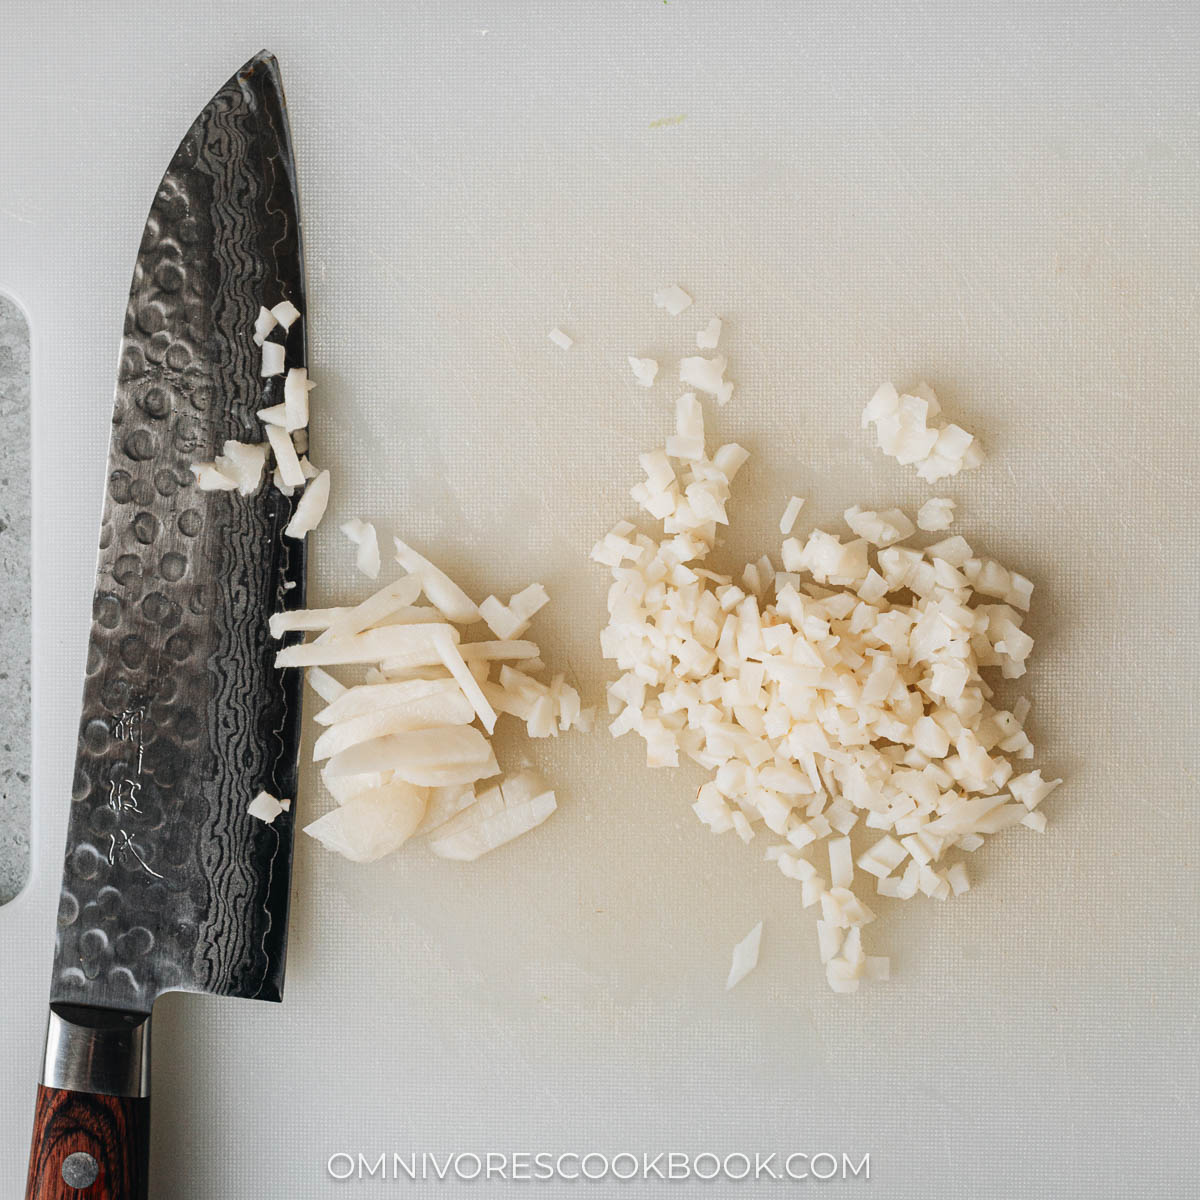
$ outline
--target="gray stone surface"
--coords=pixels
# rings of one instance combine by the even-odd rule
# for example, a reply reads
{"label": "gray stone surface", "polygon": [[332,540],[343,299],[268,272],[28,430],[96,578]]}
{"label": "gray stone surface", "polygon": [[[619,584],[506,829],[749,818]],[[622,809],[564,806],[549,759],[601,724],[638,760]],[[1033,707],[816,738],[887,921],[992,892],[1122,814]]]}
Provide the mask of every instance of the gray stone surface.
{"label": "gray stone surface", "polygon": [[5,714],[0,739],[0,904],[12,898],[22,887],[29,870],[30,768],[30,640],[31,636],[30,531],[30,372],[29,333],[23,314],[5,297],[0,294],[0,712]]}

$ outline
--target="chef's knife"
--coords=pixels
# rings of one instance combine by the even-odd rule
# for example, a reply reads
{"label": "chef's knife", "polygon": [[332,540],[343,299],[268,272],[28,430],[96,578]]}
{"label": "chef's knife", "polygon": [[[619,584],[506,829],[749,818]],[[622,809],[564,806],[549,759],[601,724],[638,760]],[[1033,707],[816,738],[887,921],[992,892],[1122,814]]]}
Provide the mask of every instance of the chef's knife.
{"label": "chef's knife", "polygon": [[[260,378],[261,353],[251,337],[258,309],[286,299],[306,313],[296,177],[277,61],[264,51],[233,76],[196,118],[161,180],[143,234],[128,302],[116,386],[97,574],[53,968],[46,1054],[38,1093],[27,1189],[28,1200],[131,1200],[147,1196],[150,1014],[157,995],[176,990],[279,1001],[283,986],[294,812],[285,812],[269,825],[246,814],[258,790],[294,799],[300,716],[299,677],[274,669],[268,614],[304,603],[305,543],[281,536],[295,504],[266,480],[254,495],[196,490],[189,464],[214,459],[226,440],[263,441],[257,410],[281,401],[282,377]],[[271,337],[285,342],[288,367],[306,362],[304,316]]]}

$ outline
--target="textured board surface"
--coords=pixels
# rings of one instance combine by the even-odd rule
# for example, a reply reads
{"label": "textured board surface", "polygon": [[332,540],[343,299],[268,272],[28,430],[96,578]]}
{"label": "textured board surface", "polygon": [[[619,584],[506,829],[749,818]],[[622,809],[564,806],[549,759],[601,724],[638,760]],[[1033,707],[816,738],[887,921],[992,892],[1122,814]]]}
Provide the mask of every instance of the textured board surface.
{"label": "textured board surface", "polygon": [[[951,485],[968,541],[1034,578],[1037,662],[1026,684],[1041,763],[1070,780],[1046,805],[1050,830],[1001,835],[975,856],[975,889],[957,902],[883,906],[871,949],[893,954],[894,982],[842,999],[827,990],[795,888],[736,840],[711,838],[687,811],[693,772],[646,773],[634,741],[570,737],[532,753],[560,785],[561,811],[536,835],[469,868],[416,853],[358,869],[298,844],[285,1006],[169,996],[156,1010],[154,1187],[172,1197],[339,1195],[325,1165],[335,1152],[665,1150],[871,1152],[872,1182],[848,1187],[901,1199],[1193,1194],[1200,1105],[1194,992],[1198,962],[1196,475],[1198,18],[1186,5],[1084,6],[703,4],[667,3],[304,5],[260,14],[226,3],[168,10],[152,27],[92,6],[10,5],[0,59],[5,79],[36,101],[0,128],[0,282],[31,314],[35,423],[35,814],[32,883],[0,916],[5,1039],[0,1044],[0,1192],[18,1191],[32,1115],[115,360],[128,279],[149,198],[181,134],[220,81],[263,44],[279,55],[295,135],[309,268],[314,434],[335,480],[331,516],[312,546],[315,602],[359,588],[337,520],[359,515],[435,554],[480,595],[542,579],[554,600],[535,626],[547,653],[597,698],[605,672],[595,650],[606,581],[585,550],[629,505],[637,455],[671,427],[672,366],[711,314],[724,317],[735,396],[714,427],[754,451],[734,496],[728,559],[774,547],[787,495],[809,496],[804,521],[829,522],[848,504],[915,504],[931,491],[868,447],[857,413],[879,380],[927,378],[990,452],[987,465]],[[729,949],[763,918],[758,971],[726,996]],[[681,318],[653,308],[651,292],[678,281],[697,301]],[[648,392],[632,384],[626,354],[660,357],[662,381]],[[545,338],[555,324],[577,339],[565,354]]]}

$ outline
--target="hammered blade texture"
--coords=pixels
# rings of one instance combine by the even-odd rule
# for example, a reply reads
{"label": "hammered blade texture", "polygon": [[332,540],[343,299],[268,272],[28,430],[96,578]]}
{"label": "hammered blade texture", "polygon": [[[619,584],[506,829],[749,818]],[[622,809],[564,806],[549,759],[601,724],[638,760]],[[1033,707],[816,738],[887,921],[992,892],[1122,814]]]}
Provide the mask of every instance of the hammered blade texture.
{"label": "hammered blade texture", "polygon": [[[275,671],[266,618],[276,609],[303,604],[305,544],[281,536],[294,505],[267,482],[254,496],[196,490],[188,465],[220,454],[224,440],[263,441],[256,410],[281,400],[281,378],[260,380],[260,352],[251,337],[259,305],[289,298],[306,313],[294,165],[277,65],[265,53],[252,60],[220,90],[195,121],[163,177],[146,224],[129,296],[114,404],[107,484],[61,900],[51,1000],[147,1012],[163,990],[187,990],[278,1000],[282,992],[294,809],[267,825],[246,815],[246,805],[259,789],[294,798],[300,714],[299,676]],[[305,319],[285,335],[288,366],[305,362]]]}

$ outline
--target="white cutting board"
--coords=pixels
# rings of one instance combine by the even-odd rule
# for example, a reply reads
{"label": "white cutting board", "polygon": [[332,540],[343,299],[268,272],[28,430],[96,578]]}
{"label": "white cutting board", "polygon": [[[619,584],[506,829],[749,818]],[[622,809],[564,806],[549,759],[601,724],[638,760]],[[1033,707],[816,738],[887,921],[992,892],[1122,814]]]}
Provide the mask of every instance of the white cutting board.
{"label": "white cutting board", "polygon": [[[985,468],[950,483],[968,540],[1035,578],[1036,665],[1027,681],[1042,764],[1070,780],[1047,805],[1048,833],[1006,833],[974,857],[975,889],[959,901],[883,905],[871,946],[893,956],[894,982],[843,999],[828,992],[816,959],[813,915],[755,847],[709,836],[687,811],[694,773],[645,771],[635,741],[573,735],[532,751],[559,785],[562,809],[539,833],[472,867],[433,860],[422,849],[361,869],[298,844],[287,998],[283,1008],[170,996],[155,1013],[154,1194],[180,1199],[343,1196],[325,1166],[335,1153],[635,1150],[870,1153],[872,1181],[848,1186],[898,1200],[1194,1195],[1198,1099],[1197,526],[1197,59],[1200,25],[1194,6],[928,4],[502,3],[71,6],[8,2],[0,48],[8,107],[0,133],[0,283],[29,309],[36,427],[35,872],[28,890],[0,914],[0,1194],[20,1194],[40,1046],[117,341],[140,229],[160,173],[196,111],[244,58],[266,45],[281,59],[299,160],[310,283],[315,456],[334,470],[333,511],[314,542],[313,599],[360,591],[337,520],[369,516],[445,561],[478,596],[543,579],[555,601],[537,625],[548,661],[565,664],[595,701],[606,673],[595,649],[606,581],[586,550],[629,506],[637,452],[660,444],[671,423],[675,362],[711,313],[724,316],[735,397],[714,426],[755,453],[738,486],[728,557],[775,548],[786,496],[808,496],[805,520],[830,521],[848,504],[916,504],[931,491],[868,447],[857,413],[879,380],[928,378],[990,451]],[[722,990],[731,946],[763,918],[761,966],[732,994]],[[652,307],[651,291],[678,280],[697,302],[677,320]],[[631,352],[662,358],[661,383],[643,392],[623,364]],[[545,339],[557,323],[578,340],[566,355]]]}

